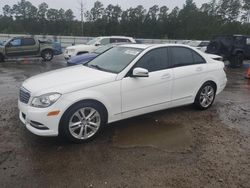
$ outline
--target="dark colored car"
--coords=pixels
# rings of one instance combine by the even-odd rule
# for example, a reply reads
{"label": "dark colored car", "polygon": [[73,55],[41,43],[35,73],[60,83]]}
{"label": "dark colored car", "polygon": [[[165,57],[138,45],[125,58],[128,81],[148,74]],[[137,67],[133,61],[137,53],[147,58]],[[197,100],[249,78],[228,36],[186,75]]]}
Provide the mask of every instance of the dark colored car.
{"label": "dark colored car", "polygon": [[3,46],[6,41],[0,41],[0,45]]}
{"label": "dark colored car", "polygon": [[79,64],[84,64],[92,60],[96,57],[101,54],[118,45],[120,45],[116,43],[114,44],[109,44],[101,47],[97,49],[93,52],[91,53],[87,53],[73,57],[67,61],[67,65],[70,66],[76,65]]}
{"label": "dark colored car", "polygon": [[53,45],[53,49],[54,55],[59,55],[63,53],[61,43],[57,42],[54,42]]}
{"label": "dark colored car", "polygon": [[218,55],[222,56],[224,60],[229,60],[231,68],[232,67],[238,67],[242,66],[244,60],[249,60],[250,58],[250,36],[240,35],[220,35],[222,36],[217,36],[213,38],[207,48],[206,52],[209,53]]}

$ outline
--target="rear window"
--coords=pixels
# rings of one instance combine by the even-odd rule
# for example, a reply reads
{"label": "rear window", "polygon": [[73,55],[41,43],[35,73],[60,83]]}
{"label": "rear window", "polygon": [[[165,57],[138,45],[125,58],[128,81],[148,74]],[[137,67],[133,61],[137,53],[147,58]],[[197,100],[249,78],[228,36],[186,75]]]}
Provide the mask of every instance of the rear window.
{"label": "rear window", "polygon": [[124,38],[112,38],[110,39],[111,43],[127,43],[132,42],[128,39]]}

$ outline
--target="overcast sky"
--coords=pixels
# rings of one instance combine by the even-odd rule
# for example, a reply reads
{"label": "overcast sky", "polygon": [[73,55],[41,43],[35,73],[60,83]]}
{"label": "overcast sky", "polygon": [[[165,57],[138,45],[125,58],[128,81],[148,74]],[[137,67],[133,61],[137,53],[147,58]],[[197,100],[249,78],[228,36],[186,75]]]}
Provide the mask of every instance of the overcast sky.
{"label": "overcast sky", "polygon": [[[181,7],[182,7],[185,2],[185,0],[99,0],[106,6],[109,4],[114,4],[114,5],[118,4],[123,8],[121,9],[126,9],[130,7],[135,7],[138,5],[142,5],[147,9],[155,4],[160,6],[165,5],[172,9],[176,6]],[[32,4],[36,6],[43,2],[46,2],[49,6],[50,8],[54,8],[58,9],[61,8],[65,9],[69,9],[69,8],[73,10],[76,17],[79,18],[80,16],[79,8],[81,6],[79,5],[81,0],[29,0]],[[19,1],[17,0],[0,0],[0,8],[2,13],[2,7],[7,4],[11,6]],[[85,11],[88,10],[93,7],[95,0],[82,0],[85,7]],[[198,7],[199,6],[204,3],[210,1],[208,0],[194,0]]]}

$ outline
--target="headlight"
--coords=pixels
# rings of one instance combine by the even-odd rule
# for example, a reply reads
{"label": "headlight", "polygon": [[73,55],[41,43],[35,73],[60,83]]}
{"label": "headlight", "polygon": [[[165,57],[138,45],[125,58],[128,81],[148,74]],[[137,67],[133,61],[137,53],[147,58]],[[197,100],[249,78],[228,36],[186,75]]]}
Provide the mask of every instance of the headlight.
{"label": "headlight", "polygon": [[45,108],[50,106],[56,102],[61,96],[61,94],[57,93],[48,93],[50,94],[46,94],[38,97],[34,97],[32,101],[31,106],[39,108]]}

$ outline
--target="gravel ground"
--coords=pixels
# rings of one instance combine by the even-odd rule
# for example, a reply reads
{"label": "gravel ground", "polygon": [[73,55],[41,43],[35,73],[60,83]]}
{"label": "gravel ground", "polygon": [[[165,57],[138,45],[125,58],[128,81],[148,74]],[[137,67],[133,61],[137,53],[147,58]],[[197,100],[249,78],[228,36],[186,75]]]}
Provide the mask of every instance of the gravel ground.
{"label": "gravel ground", "polygon": [[250,187],[250,81],[244,78],[246,68],[236,69],[228,69],[227,73],[229,81],[225,90],[217,97],[213,106],[208,111],[197,111],[191,106],[187,106],[154,113],[118,122],[107,126],[94,141],[84,144],[72,144],[58,138],[45,138],[36,136],[27,131],[18,118],[17,99],[19,87],[24,80],[31,76],[54,69],[66,66],[64,60],[59,56],[50,63],[43,63],[39,61],[7,62],[0,64],[0,175],[1,187],[134,187],[218,187]]}

